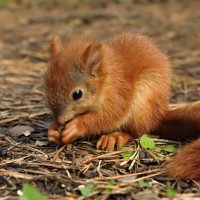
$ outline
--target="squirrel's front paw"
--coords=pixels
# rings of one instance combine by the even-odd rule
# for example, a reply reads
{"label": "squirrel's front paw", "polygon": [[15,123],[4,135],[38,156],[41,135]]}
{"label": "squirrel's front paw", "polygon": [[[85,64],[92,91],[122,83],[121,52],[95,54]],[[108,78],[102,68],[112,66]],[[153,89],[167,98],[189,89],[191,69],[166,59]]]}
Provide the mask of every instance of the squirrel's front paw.
{"label": "squirrel's front paw", "polygon": [[66,124],[63,131],[62,130],[61,138],[62,136],[61,141],[63,144],[67,144],[73,142],[77,139],[84,136],[86,132],[85,126],[84,125],[80,119],[73,119],[73,120]]}
{"label": "squirrel's front paw", "polygon": [[60,144],[60,138],[61,136],[59,131],[60,125],[53,121],[50,126],[48,130],[48,138],[49,142],[54,142],[52,143]]}

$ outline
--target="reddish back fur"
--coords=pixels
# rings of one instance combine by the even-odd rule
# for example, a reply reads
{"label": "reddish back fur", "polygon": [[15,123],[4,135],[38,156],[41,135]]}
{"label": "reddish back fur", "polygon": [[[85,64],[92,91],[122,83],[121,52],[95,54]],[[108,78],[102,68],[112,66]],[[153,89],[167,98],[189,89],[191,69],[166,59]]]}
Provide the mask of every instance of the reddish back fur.
{"label": "reddish back fur", "polygon": [[115,125],[117,129],[130,132],[135,138],[144,133],[147,133],[154,129],[162,118],[167,108],[169,96],[171,73],[171,67],[165,55],[161,53],[159,49],[155,46],[149,38],[136,34],[128,34],[128,33],[113,37],[108,40],[104,41],[105,47],[104,67],[109,74],[109,78],[106,83],[109,87],[105,88],[107,92],[104,95],[112,92],[116,98],[120,92],[124,97],[118,103],[118,99],[107,95],[105,97],[109,103],[118,107],[122,105],[124,115],[120,119]]}

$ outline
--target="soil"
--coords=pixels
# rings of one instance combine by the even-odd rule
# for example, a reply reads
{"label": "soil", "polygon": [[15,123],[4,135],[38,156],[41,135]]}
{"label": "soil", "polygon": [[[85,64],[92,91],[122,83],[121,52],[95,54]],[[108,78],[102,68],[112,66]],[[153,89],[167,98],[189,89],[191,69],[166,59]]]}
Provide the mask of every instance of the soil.
{"label": "soil", "polygon": [[[94,39],[105,38],[116,33],[125,31],[138,32],[150,36],[170,58],[174,68],[171,103],[193,102],[200,99],[200,34],[199,30],[200,24],[200,1],[196,0],[189,1],[185,0],[139,0],[135,1],[127,0],[123,1],[117,0],[108,1],[104,0],[95,1],[89,0],[77,1],[66,1],[62,0],[52,1],[39,0],[34,2],[16,0],[8,3],[0,3],[0,127],[0,199],[5,200],[19,199],[19,195],[24,183],[30,183],[35,186],[50,199],[170,199],[168,181],[171,185],[169,189],[174,188],[177,194],[173,199],[200,199],[200,182],[193,180],[176,180],[160,173],[160,167],[172,154],[166,155],[166,157],[152,157],[151,153],[140,148],[138,158],[134,166],[130,169],[130,161],[124,164],[122,153],[133,147],[137,147],[137,140],[131,143],[124,149],[113,152],[105,152],[96,150],[95,145],[97,139],[83,139],[63,147],[47,143],[47,129],[51,120],[51,115],[45,105],[43,75],[48,66],[49,48],[49,43],[54,35],[59,35],[64,42],[78,36],[83,36]],[[80,188],[92,184],[95,188],[91,192],[90,197],[86,197],[80,192]],[[140,187],[141,179],[149,183],[149,187]],[[160,143],[175,144],[166,140]]]}

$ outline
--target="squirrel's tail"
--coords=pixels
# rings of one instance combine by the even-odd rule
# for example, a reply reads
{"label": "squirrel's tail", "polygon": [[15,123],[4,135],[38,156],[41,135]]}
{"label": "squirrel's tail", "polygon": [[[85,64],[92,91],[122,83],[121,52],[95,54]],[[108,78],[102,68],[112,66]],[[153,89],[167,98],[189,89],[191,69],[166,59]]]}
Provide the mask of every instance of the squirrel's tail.
{"label": "squirrel's tail", "polygon": [[168,139],[178,140],[182,140],[195,139],[195,140],[187,145],[169,161],[165,168],[168,174],[174,177],[179,178],[200,179],[200,100],[194,103],[181,105],[172,107],[167,111],[166,115],[161,124],[157,133],[160,137]]}
{"label": "squirrel's tail", "polygon": [[178,153],[172,159],[166,166],[165,169],[168,174],[174,177],[179,178],[198,179],[200,179],[200,138],[187,145]]}

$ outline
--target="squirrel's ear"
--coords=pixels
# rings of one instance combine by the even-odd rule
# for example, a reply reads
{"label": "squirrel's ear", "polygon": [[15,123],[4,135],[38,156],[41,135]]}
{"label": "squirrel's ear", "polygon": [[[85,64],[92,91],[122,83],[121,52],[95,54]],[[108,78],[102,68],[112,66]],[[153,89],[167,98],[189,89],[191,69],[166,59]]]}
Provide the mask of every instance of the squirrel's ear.
{"label": "squirrel's ear", "polygon": [[51,49],[51,56],[54,57],[60,53],[61,47],[62,46],[61,43],[60,38],[58,36],[54,36],[51,42],[50,51]]}
{"label": "squirrel's ear", "polygon": [[87,65],[90,71],[90,74],[93,76],[97,76],[99,74],[101,66],[102,56],[102,44],[99,42],[94,42],[90,44],[86,49],[83,56],[85,66],[86,65]]}

